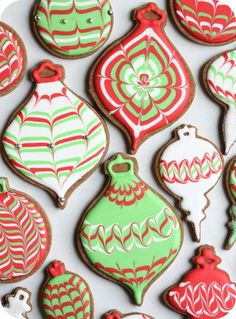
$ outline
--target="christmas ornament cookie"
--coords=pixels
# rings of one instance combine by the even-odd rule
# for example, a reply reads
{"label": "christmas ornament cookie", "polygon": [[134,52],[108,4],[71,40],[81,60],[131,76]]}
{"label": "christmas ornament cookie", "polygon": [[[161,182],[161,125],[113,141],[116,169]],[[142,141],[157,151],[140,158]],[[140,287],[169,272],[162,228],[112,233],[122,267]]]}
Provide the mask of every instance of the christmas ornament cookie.
{"label": "christmas ornament cookie", "polygon": [[43,61],[40,65],[35,68],[32,73],[32,77],[36,84],[35,88],[24,104],[18,108],[11,118],[3,136],[3,145],[6,161],[15,172],[27,180],[47,190],[54,198],[60,208],[64,208],[70,195],[74,189],[92,174],[98,166],[106,154],[109,140],[106,125],[102,119],[86,101],[74,93],[62,82],[64,78],[64,71],[63,67],[59,65],[55,65],[50,61]]}
{"label": "christmas ornament cookie", "polygon": [[32,310],[32,306],[30,301],[31,297],[31,294],[27,289],[23,288],[16,288],[12,294],[9,294],[5,296],[0,304],[0,318],[3,319],[28,319],[27,313],[28,313]]}
{"label": "christmas ornament cookie", "polygon": [[170,0],[171,11],[175,22],[177,26],[183,34],[191,40],[200,44],[209,45],[222,45],[227,44],[236,40],[236,4],[234,0]]}
{"label": "christmas ornament cookie", "polygon": [[51,229],[45,213],[41,206],[32,198],[26,194],[9,188],[8,182],[6,178],[0,178],[0,261],[0,282],[12,282],[22,280],[31,275],[40,267],[46,258],[50,248],[51,242]]}
{"label": "christmas ornament cookie", "polygon": [[[22,40],[18,34],[11,27],[4,23],[0,21],[0,97],[7,94],[14,90],[21,81],[24,75],[26,67],[27,61],[26,50]],[[7,1],[1,1],[0,6],[0,20],[3,12],[12,2],[16,2],[18,0],[9,0]]]}
{"label": "christmas ornament cookie", "polygon": [[236,72],[236,50],[231,50],[233,51],[228,51],[221,54],[209,61],[205,67],[203,72],[204,82],[207,91],[214,100],[220,105],[224,108],[224,115],[222,129],[223,133],[224,145],[224,154],[228,153],[236,140],[236,133],[234,127],[236,124],[236,86],[235,82]]}
{"label": "christmas ornament cookie", "polygon": [[58,261],[54,261],[49,265],[48,270],[48,278],[43,288],[42,297],[42,305],[44,313],[46,318],[51,319],[93,319],[93,298],[90,289],[88,285],[83,278],[76,274],[66,271],[65,266],[62,262]]}
{"label": "christmas ornament cookie", "polygon": [[80,224],[78,232],[78,242],[79,250],[86,263],[97,273],[107,279],[115,282],[123,286],[131,293],[136,304],[141,305],[145,294],[151,285],[171,264],[177,256],[182,244],[182,225],[173,207],[158,193],[153,190],[137,175],[138,171],[138,165],[135,159],[124,154],[118,153],[106,163],[106,172],[110,178],[105,189],[102,193],[91,205],[87,210]]}
{"label": "christmas ornament cookie", "polygon": [[231,200],[232,204],[230,211],[231,221],[228,225],[230,230],[230,234],[226,242],[226,249],[230,249],[235,244],[236,240],[236,157],[234,157],[230,162],[228,165],[226,175],[226,186],[227,192]]}
{"label": "christmas ornament cookie", "polygon": [[33,28],[38,39],[43,46],[51,53],[56,56],[66,59],[73,59],[82,58],[92,54],[102,47],[109,37],[112,30],[113,22],[113,13],[110,2],[109,0],[95,0],[91,1],[83,0],[62,0],[58,1],[44,0],[37,0],[33,13]]}
{"label": "christmas ornament cookie", "polygon": [[200,247],[200,254],[193,259],[195,268],[187,273],[179,284],[169,289],[165,294],[164,299],[172,309],[184,315],[189,319],[221,319],[219,318],[231,319],[235,318],[236,310],[236,285],[231,280],[229,275],[224,271],[217,267],[221,263],[221,259],[215,255],[215,251],[213,247],[207,246]]}
{"label": "christmas ornament cookie", "polygon": [[132,319],[154,319],[154,318],[148,315],[141,313],[132,313],[122,314],[118,311],[116,310],[112,310],[107,313],[103,315],[103,319],[121,319],[125,318]]}
{"label": "christmas ornament cookie", "polygon": [[195,91],[195,85],[190,70],[177,50],[170,41],[164,32],[164,28],[167,19],[166,12],[161,10],[153,3],[149,3],[135,11],[135,18],[137,25],[129,34],[117,41],[107,49],[93,67],[90,77],[90,91],[96,102],[105,115],[127,135],[132,153],[136,152],[141,144],[152,135],[164,129],[175,121],[180,118],[190,105],[193,99]]}
{"label": "christmas ornament cookie", "polygon": [[[181,125],[175,132],[175,138],[162,147],[157,156],[155,167],[155,171],[158,178],[163,187],[178,199],[180,204],[180,208],[187,214],[187,220],[191,225],[194,231],[194,236],[197,242],[200,242],[201,232],[201,222],[206,218],[205,211],[210,204],[206,194],[215,186],[222,174],[223,170],[223,158],[221,153],[215,145],[208,140],[199,136],[196,128],[189,125]],[[194,193],[194,202],[193,200]]]}

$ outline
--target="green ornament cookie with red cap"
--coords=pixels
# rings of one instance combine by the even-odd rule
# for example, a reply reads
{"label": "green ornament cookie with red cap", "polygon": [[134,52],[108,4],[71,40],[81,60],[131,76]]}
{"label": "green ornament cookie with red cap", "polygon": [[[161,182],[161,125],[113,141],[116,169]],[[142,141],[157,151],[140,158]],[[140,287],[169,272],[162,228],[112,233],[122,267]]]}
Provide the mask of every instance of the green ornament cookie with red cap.
{"label": "green ornament cookie with red cap", "polygon": [[131,152],[136,153],[141,144],[151,136],[169,126],[183,115],[189,107],[193,99],[195,92],[195,85],[190,71],[188,67],[180,54],[168,38],[164,31],[167,18],[166,12],[158,8],[155,3],[149,3],[144,6],[135,10],[136,27],[127,35],[118,40],[105,51],[97,61],[92,69],[90,77],[90,92],[98,105],[105,115],[126,134],[129,142]]}
{"label": "green ornament cookie with red cap", "polygon": [[53,261],[48,268],[48,278],[43,288],[42,297],[42,305],[46,318],[51,319],[93,319],[93,298],[90,289],[88,285],[83,278],[76,274],[69,272],[65,269],[65,265],[59,261]]}
{"label": "green ornament cookie with red cap", "polygon": [[78,242],[79,250],[86,263],[96,272],[103,277],[124,286],[131,294],[136,304],[141,306],[145,294],[153,282],[170,266],[177,256],[181,248],[183,235],[181,223],[174,208],[160,194],[155,191],[138,176],[138,165],[135,159],[119,152],[106,163],[106,172],[109,177],[108,183],[101,195],[98,196],[84,214],[78,230]]}
{"label": "green ornament cookie with red cap", "polygon": [[202,246],[199,251],[199,253],[193,260],[195,268],[187,273],[183,278],[179,284],[168,289],[164,296],[164,301],[174,310],[184,315],[189,319],[219,319],[223,318],[227,319],[231,319],[235,318],[236,308],[236,284],[232,282],[229,275],[224,271],[217,267],[221,263],[221,259],[215,254],[215,249],[210,246]]}

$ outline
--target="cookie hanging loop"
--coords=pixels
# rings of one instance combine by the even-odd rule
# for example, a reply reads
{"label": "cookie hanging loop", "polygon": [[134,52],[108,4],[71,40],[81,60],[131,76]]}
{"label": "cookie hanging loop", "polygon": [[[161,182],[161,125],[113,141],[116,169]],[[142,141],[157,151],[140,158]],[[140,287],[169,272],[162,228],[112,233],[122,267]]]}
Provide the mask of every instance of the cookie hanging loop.
{"label": "cookie hanging loop", "polygon": [[3,194],[8,192],[9,191],[9,187],[8,180],[7,178],[1,177],[0,180],[0,194]]}
{"label": "cookie hanging loop", "polygon": [[162,10],[158,8],[158,6],[154,3],[148,3],[147,5],[135,11],[135,18],[140,24],[151,25],[149,26],[155,25],[160,27],[165,25],[166,23],[166,19],[167,19],[165,11]]}
{"label": "cookie hanging loop", "polygon": [[197,130],[196,128],[191,126],[192,125],[184,125],[180,127],[177,131],[177,136],[178,134],[179,139],[192,138],[196,138],[197,134]]}
{"label": "cookie hanging loop", "polygon": [[122,154],[118,154],[115,158],[115,159],[110,161],[107,166],[107,170],[110,175],[114,178],[120,176],[118,177],[122,177],[125,175],[134,175],[135,171],[135,167],[134,162],[132,159],[128,159],[124,158]]}
{"label": "cookie hanging loop", "polygon": [[211,270],[209,269],[214,269],[218,266],[217,265],[221,263],[221,259],[215,255],[215,252],[213,247],[205,247],[201,249],[200,254],[200,255],[194,258],[194,263],[201,268]]}
{"label": "cookie hanging loop", "polygon": [[50,276],[54,278],[55,277],[62,275],[65,273],[65,267],[64,263],[63,263],[59,261],[55,261],[51,263],[47,269],[48,272]]}
{"label": "cookie hanging loop", "polygon": [[46,60],[41,63],[40,64],[37,68],[32,71],[32,76],[33,80],[37,83],[46,83],[58,81],[62,81],[64,78],[64,70],[62,66],[54,64],[50,61],[48,60]]}

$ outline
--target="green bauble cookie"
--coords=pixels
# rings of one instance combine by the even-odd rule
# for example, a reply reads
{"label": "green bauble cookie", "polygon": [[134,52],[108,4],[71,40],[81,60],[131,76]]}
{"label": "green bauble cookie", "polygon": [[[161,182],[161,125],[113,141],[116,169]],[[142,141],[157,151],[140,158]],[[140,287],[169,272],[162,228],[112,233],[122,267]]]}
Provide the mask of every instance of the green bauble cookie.
{"label": "green bauble cookie", "polygon": [[125,286],[132,293],[136,303],[141,306],[145,292],[149,287],[167,268],[174,260],[180,250],[182,242],[182,230],[181,223],[177,216],[175,211],[167,201],[159,194],[154,191],[137,176],[138,166],[135,159],[119,153],[110,160],[107,164],[107,172],[109,176],[109,181],[105,190],[98,200],[89,207],[79,228],[78,240],[80,250],[87,263],[97,272],[104,277]]}

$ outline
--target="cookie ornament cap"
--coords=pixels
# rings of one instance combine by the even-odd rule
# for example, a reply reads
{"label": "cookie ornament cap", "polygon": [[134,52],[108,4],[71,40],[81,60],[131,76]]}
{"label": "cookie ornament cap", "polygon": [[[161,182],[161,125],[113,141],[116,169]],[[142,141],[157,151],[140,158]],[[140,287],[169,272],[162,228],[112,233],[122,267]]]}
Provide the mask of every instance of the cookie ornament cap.
{"label": "cookie ornament cap", "polygon": [[143,313],[131,313],[123,314],[116,310],[112,310],[103,315],[102,319],[121,319],[125,318],[132,319],[154,319],[154,318],[150,316]]}
{"label": "cookie ornament cap", "polygon": [[60,318],[67,319],[93,319],[93,298],[90,289],[88,285],[83,278],[76,274],[66,271],[65,266],[62,262],[58,261],[53,261],[48,268],[48,278],[43,288],[42,297],[42,305],[46,318],[51,319],[56,319]]}
{"label": "cookie ornament cap", "polygon": [[31,297],[31,293],[26,289],[20,287],[15,289],[13,293],[11,294],[6,295],[0,303],[0,318],[3,319],[28,319],[27,313],[28,313],[32,310],[32,306],[30,301]]}
{"label": "cookie ornament cap", "polygon": [[182,116],[192,102],[195,92],[195,85],[190,70],[177,50],[167,37],[164,31],[164,27],[167,19],[166,12],[158,8],[155,3],[149,3],[143,7],[138,8],[135,12],[136,27],[127,35],[114,43],[106,50],[98,60],[91,71],[90,80],[90,92],[105,115],[127,135],[132,153],[136,152],[141,144],[152,135],[164,129]]}
{"label": "cookie ornament cap", "polygon": [[46,60],[42,62],[33,70],[32,75],[36,85],[31,95],[22,106],[19,107],[10,119],[3,137],[3,146],[5,153],[5,159],[12,169],[23,178],[47,190],[53,197],[60,208],[64,208],[71,193],[78,186],[94,172],[102,160],[106,153],[109,141],[108,133],[106,125],[102,119],[85,100],[75,94],[62,82],[64,78],[64,71],[63,67]]}
{"label": "cookie ornament cap", "polygon": [[26,194],[9,188],[8,181],[6,178],[0,178],[0,261],[0,282],[13,282],[22,280],[31,275],[40,267],[46,258],[50,249],[51,241],[51,229],[45,213],[40,205],[32,198]]}
{"label": "cookie ornament cap", "polygon": [[176,311],[185,315],[189,319],[221,319],[219,318],[231,319],[235,318],[236,308],[236,285],[231,280],[228,274],[217,266],[221,263],[221,259],[215,255],[215,251],[213,247],[207,246],[200,247],[200,254],[193,259],[195,268],[187,273],[179,284],[169,289],[165,294],[164,299],[170,307]]}
{"label": "cookie ornament cap", "polygon": [[87,264],[97,273],[107,279],[115,282],[123,286],[131,293],[137,305],[141,305],[145,294],[151,285],[173,262],[181,248],[183,232],[182,231],[182,225],[173,207],[158,193],[153,190],[143,181],[138,176],[138,165],[135,159],[119,152],[106,163],[106,172],[109,176],[109,180],[105,189],[99,197],[95,199],[86,212],[80,223],[78,231],[78,241],[79,251]]}
{"label": "cookie ornament cap", "polygon": [[171,11],[175,22],[182,33],[191,40],[200,44],[213,46],[216,45],[222,45],[230,43],[236,40],[236,4],[234,0],[170,0]]}
{"label": "cookie ornament cap", "polygon": [[234,80],[236,76],[236,50],[232,50],[223,53],[210,60],[205,67],[203,73],[204,83],[207,91],[214,100],[220,105],[224,108],[224,115],[222,127],[222,130],[224,142],[224,154],[228,154],[231,148],[236,141],[236,133],[234,128],[236,123],[236,85]]}
{"label": "cookie ornament cap", "polygon": [[[9,26],[1,21],[0,22],[0,77],[0,97],[5,95],[9,93],[14,90],[21,81],[24,75],[26,67],[27,62],[26,51],[24,44],[19,35]],[[6,1],[0,1],[0,21],[4,11],[11,3],[18,1],[19,0],[8,0]]]}
{"label": "cookie ornament cap", "polygon": [[164,188],[176,197],[179,201],[180,207],[187,215],[187,220],[191,225],[194,231],[194,237],[199,243],[201,235],[201,222],[206,218],[205,211],[209,205],[209,201],[206,194],[216,185],[223,172],[223,158],[221,153],[214,144],[198,135],[196,127],[188,125],[181,125],[175,132],[175,138],[162,147],[157,156],[155,167],[155,171],[158,179]]}
{"label": "cookie ornament cap", "polygon": [[95,0],[91,1],[85,0],[62,0],[58,1],[44,0],[37,0],[33,13],[32,21],[34,30],[37,38],[44,47],[46,49],[55,56],[66,59],[77,59],[85,57],[95,53],[99,49],[103,46],[108,39],[111,33],[113,24],[113,11],[109,0]]}

